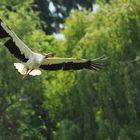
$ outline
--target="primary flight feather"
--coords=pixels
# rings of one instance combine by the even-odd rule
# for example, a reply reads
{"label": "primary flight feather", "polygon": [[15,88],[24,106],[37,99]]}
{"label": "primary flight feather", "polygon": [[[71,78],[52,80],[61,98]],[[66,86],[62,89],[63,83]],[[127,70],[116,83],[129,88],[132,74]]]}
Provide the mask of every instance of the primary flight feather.
{"label": "primary flight feather", "polygon": [[6,38],[8,39],[4,44],[13,55],[18,59],[24,63],[14,63],[14,65],[20,74],[23,75],[23,79],[25,78],[29,75],[35,76],[37,75],[41,75],[41,73],[40,69],[49,70],[61,70],[59,69],[66,70],[77,70],[84,69],[97,70],[101,69],[104,63],[105,57],[101,57],[93,60],[82,59],[76,58],[55,58],[53,57],[53,53],[43,54],[33,52],[30,48],[28,48],[24,42],[20,40],[16,34],[1,20],[0,21],[0,39]]}

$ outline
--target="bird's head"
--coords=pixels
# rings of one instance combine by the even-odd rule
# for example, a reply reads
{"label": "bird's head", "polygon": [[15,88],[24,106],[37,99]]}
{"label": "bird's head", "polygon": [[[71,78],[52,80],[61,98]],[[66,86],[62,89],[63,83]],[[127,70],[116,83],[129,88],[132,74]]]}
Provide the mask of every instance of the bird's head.
{"label": "bird's head", "polygon": [[46,53],[48,54],[44,54],[45,58],[53,57],[55,54],[53,53]]}

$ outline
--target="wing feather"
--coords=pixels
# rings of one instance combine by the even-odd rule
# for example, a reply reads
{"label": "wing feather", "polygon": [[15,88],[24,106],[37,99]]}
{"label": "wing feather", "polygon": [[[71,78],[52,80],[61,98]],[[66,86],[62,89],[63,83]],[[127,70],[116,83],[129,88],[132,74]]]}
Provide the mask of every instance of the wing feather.
{"label": "wing feather", "polygon": [[[2,32],[1,38],[4,37],[2,38],[6,37],[10,37],[10,41],[8,42],[7,43],[6,48],[7,46],[9,50],[10,46],[9,42],[13,42],[12,41],[14,42],[11,44],[16,44],[11,46],[12,47],[16,47],[12,49],[15,50],[15,51],[9,51],[12,53],[16,56],[15,54],[16,52],[19,56],[20,58],[20,54],[22,56],[23,54],[25,58],[28,59],[29,59],[29,57],[34,53],[30,50],[32,49],[29,49],[23,41],[21,41],[15,33],[16,32],[13,32],[8,26],[7,27],[5,23],[0,20],[0,28]],[[19,50],[18,53],[16,51]]]}
{"label": "wing feather", "polygon": [[72,58],[47,58],[47,60],[46,58],[40,67],[41,69],[50,70],[61,70],[59,69],[66,70],[74,70],[87,69],[96,70],[96,71],[100,69],[104,66],[103,60],[102,59],[88,60],[84,59]]}
{"label": "wing feather", "polygon": [[45,60],[41,63],[44,64],[57,64],[62,63],[75,62],[75,63],[84,62],[86,61],[86,59],[72,58],[46,58],[48,59],[43,59]]}
{"label": "wing feather", "polygon": [[18,47],[16,47],[16,45],[13,41],[12,39],[8,39],[10,40],[6,41],[5,45],[12,54],[18,59],[24,62],[27,62],[28,60],[25,56],[23,53],[22,55]]}

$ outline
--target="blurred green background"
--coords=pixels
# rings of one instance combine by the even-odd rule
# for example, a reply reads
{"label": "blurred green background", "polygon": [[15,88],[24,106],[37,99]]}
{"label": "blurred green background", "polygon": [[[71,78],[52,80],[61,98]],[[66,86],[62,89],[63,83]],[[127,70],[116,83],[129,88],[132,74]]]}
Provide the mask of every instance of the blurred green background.
{"label": "blurred green background", "polygon": [[[30,77],[26,80],[22,80],[20,75],[14,68],[13,63],[19,61],[14,58],[4,46],[4,41],[0,40],[0,140],[140,140],[140,58],[140,0],[104,0],[100,1],[90,0],[31,0],[0,0],[0,18],[15,31],[18,36],[33,50],[39,52],[54,52],[59,57],[77,57],[90,59],[98,57],[104,54],[109,58],[104,69],[98,72],[85,70],[81,71],[72,71],[66,72],[60,71],[54,72],[44,71],[42,76],[34,77]],[[59,33],[65,37],[58,38]]]}

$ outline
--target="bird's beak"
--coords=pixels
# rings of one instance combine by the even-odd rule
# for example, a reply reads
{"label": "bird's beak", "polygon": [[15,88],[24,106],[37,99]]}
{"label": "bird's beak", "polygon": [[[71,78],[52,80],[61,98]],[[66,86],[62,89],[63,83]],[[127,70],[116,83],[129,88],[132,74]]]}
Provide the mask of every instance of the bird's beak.
{"label": "bird's beak", "polygon": [[44,53],[45,58],[53,57],[55,54],[50,52],[51,53],[45,54]]}

